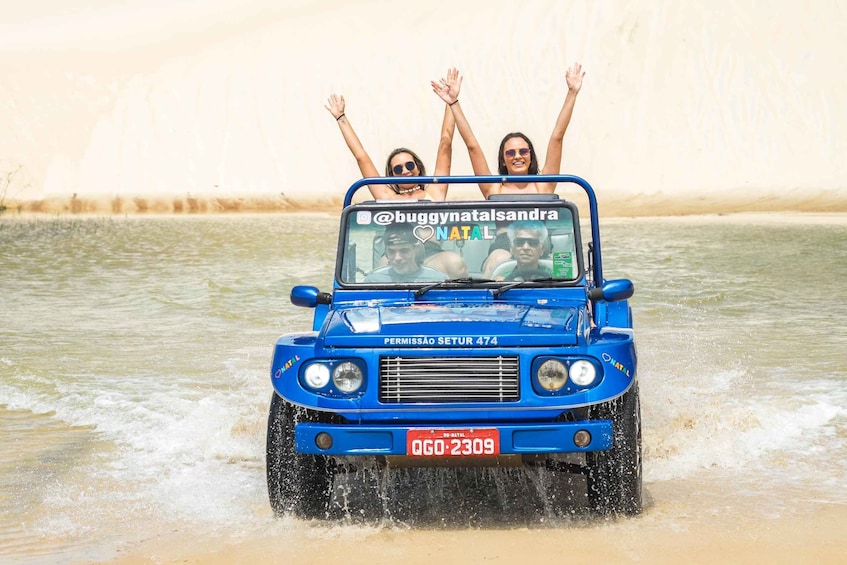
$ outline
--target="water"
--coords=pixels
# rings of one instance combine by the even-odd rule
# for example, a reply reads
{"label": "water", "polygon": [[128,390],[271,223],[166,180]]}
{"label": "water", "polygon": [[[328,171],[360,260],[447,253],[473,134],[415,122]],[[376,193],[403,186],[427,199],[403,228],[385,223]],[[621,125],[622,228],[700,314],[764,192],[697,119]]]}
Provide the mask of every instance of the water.
{"label": "water", "polygon": [[[316,214],[160,218],[0,220],[0,559],[51,563],[112,559],[125,547],[177,532],[208,542],[239,539],[257,531],[304,531],[295,519],[274,520],[268,506],[264,474],[265,427],[271,390],[268,373],[272,342],[281,333],[309,328],[311,312],[288,304],[290,286],[307,282],[329,290],[335,253],[336,216]],[[806,219],[765,216],[745,222],[718,217],[698,219],[609,219],[602,224],[606,277],[631,277],[637,286],[633,306],[638,339],[643,418],[646,519],[671,528],[697,513],[713,513],[744,500],[741,511],[774,516],[847,501],[847,336],[843,321],[847,316],[847,223],[842,216]],[[519,518],[529,527],[550,521],[543,513]]]}

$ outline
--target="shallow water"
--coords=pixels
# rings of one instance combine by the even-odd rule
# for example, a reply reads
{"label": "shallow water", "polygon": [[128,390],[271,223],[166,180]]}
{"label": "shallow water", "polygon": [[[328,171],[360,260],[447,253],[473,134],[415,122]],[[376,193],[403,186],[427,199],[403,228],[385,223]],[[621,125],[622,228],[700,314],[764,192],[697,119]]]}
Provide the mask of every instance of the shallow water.
{"label": "shallow water", "polygon": [[[0,558],[36,562],[66,562],[113,559],[123,547],[177,532],[214,544],[260,531],[303,536],[303,524],[293,519],[274,520],[268,506],[264,474],[265,427],[271,390],[268,368],[272,344],[279,334],[310,327],[310,312],[287,303],[292,284],[331,285],[337,217],[317,214],[161,218],[0,220]],[[672,529],[699,516],[723,512],[780,515],[847,501],[847,333],[842,322],[847,314],[847,222],[790,221],[768,217],[744,224],[717,217],[693,220],[615,219],[602,225],[606,277],[631,277],[637,286],[633,306],[637,333],[644,431],[645,523]],[[423,527],[492,526],[566,527],[573,522],[567,510],[551,516],[546,500],[528,498],[538,487],[531,476],[520,476],[508,489],[481,474],[464,477],[434,475],[424,500],[398,502],[374,528],[415,528],[407,504],[429,509]],[[374,535],[344,512],[331,527],[335,537]]]}

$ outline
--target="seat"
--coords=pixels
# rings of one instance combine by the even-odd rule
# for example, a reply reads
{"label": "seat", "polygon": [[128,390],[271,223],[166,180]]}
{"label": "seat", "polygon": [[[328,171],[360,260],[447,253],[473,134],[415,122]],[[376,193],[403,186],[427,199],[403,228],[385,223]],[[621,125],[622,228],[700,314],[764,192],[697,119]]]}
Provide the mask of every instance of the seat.
{"label": "seat", "polygon": [[550,233],[550,241],[552,249],[557,252],[567,251],[574,252],[574,239],[573,234],[569,232],[563,233],[554,233]]}
{"label": "seat", "polygon": [[372,251],[372,268],[375,268],[381,265],[381,261],[384,255],[385,247],[382,233],[374,236],[373,240]]}
{"label": "seat", "polygon": [[450,240],[442,242],[442,249],[445,251],[453,251],[460,255],[468,269],[469,276],[479,276],[482,270],[482,266],[487,256],[491,241],[489,240],[479,239],[477,240]]}

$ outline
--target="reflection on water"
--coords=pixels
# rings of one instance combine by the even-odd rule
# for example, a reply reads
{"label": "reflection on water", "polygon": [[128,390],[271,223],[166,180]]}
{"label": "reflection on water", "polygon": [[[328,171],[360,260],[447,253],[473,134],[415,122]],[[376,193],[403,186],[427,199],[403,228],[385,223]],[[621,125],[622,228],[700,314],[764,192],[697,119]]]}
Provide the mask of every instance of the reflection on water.
{"label": "reflection on water", "polygon": [[[107,557],[124,544],[176,531],[205,531],[211,540],[273,523],[264,482],[264,435],[271,388],[267,372],[272,343],[279,334],[310,328],[310,311],[290,306],[287,293],[295,283],[331,288],[338,218],[319,214],[172,218],[0,220],[0,554],[37,561],[46,554],[60,560]],[[603,226],[606,276],[635,280],[634,312],[640,358],[647,512],[665,521],[692,514],[683,504],[719,508],[727,501],[749,500],[750,511],[789,511],[798,498],[812,504],[847,500],[843,462],[847,454],[847,362],[842,321],[847,314],[847,263],[838,253],[847,247],[847,227],[842,221],[826,224],[763,222],[744,224],[716,219],[709,221],[614,220]],[[424,480],[410,472],[396,473],[393,482],[371,485],[377,505],[351,483],[339,483],[336,499],[341,522],[368,514],[380,520],[435,526],[543,524],[550,520],[550,504],[574,493],[557,493],[555,500],[533,473],[516,473],[507,481],[483,471],[454,475],[441,470]],[[651,499],[651,491],[687,493],[685,500]],[[566,521],[580,512],[565,501],[555,514]],[[565,490],[580,491],[577,480]]]}

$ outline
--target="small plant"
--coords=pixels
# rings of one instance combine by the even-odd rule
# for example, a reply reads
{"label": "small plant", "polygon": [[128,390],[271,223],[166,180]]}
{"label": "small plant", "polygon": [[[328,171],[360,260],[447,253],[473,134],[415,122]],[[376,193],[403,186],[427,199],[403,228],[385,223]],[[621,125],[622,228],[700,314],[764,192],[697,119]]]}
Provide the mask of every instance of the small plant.
{"label": "small plant", "polygon": [[[10,167],[8,171],[0,177],[0,216],[8,210],[7,203],[12,196],[10,189],[24,166],[18,163],[16,166]],[[15,194],[30,186],[28,182],[24,185],[19,187]],[[20,179],[18,178],[18,184],[20,184]]]}

